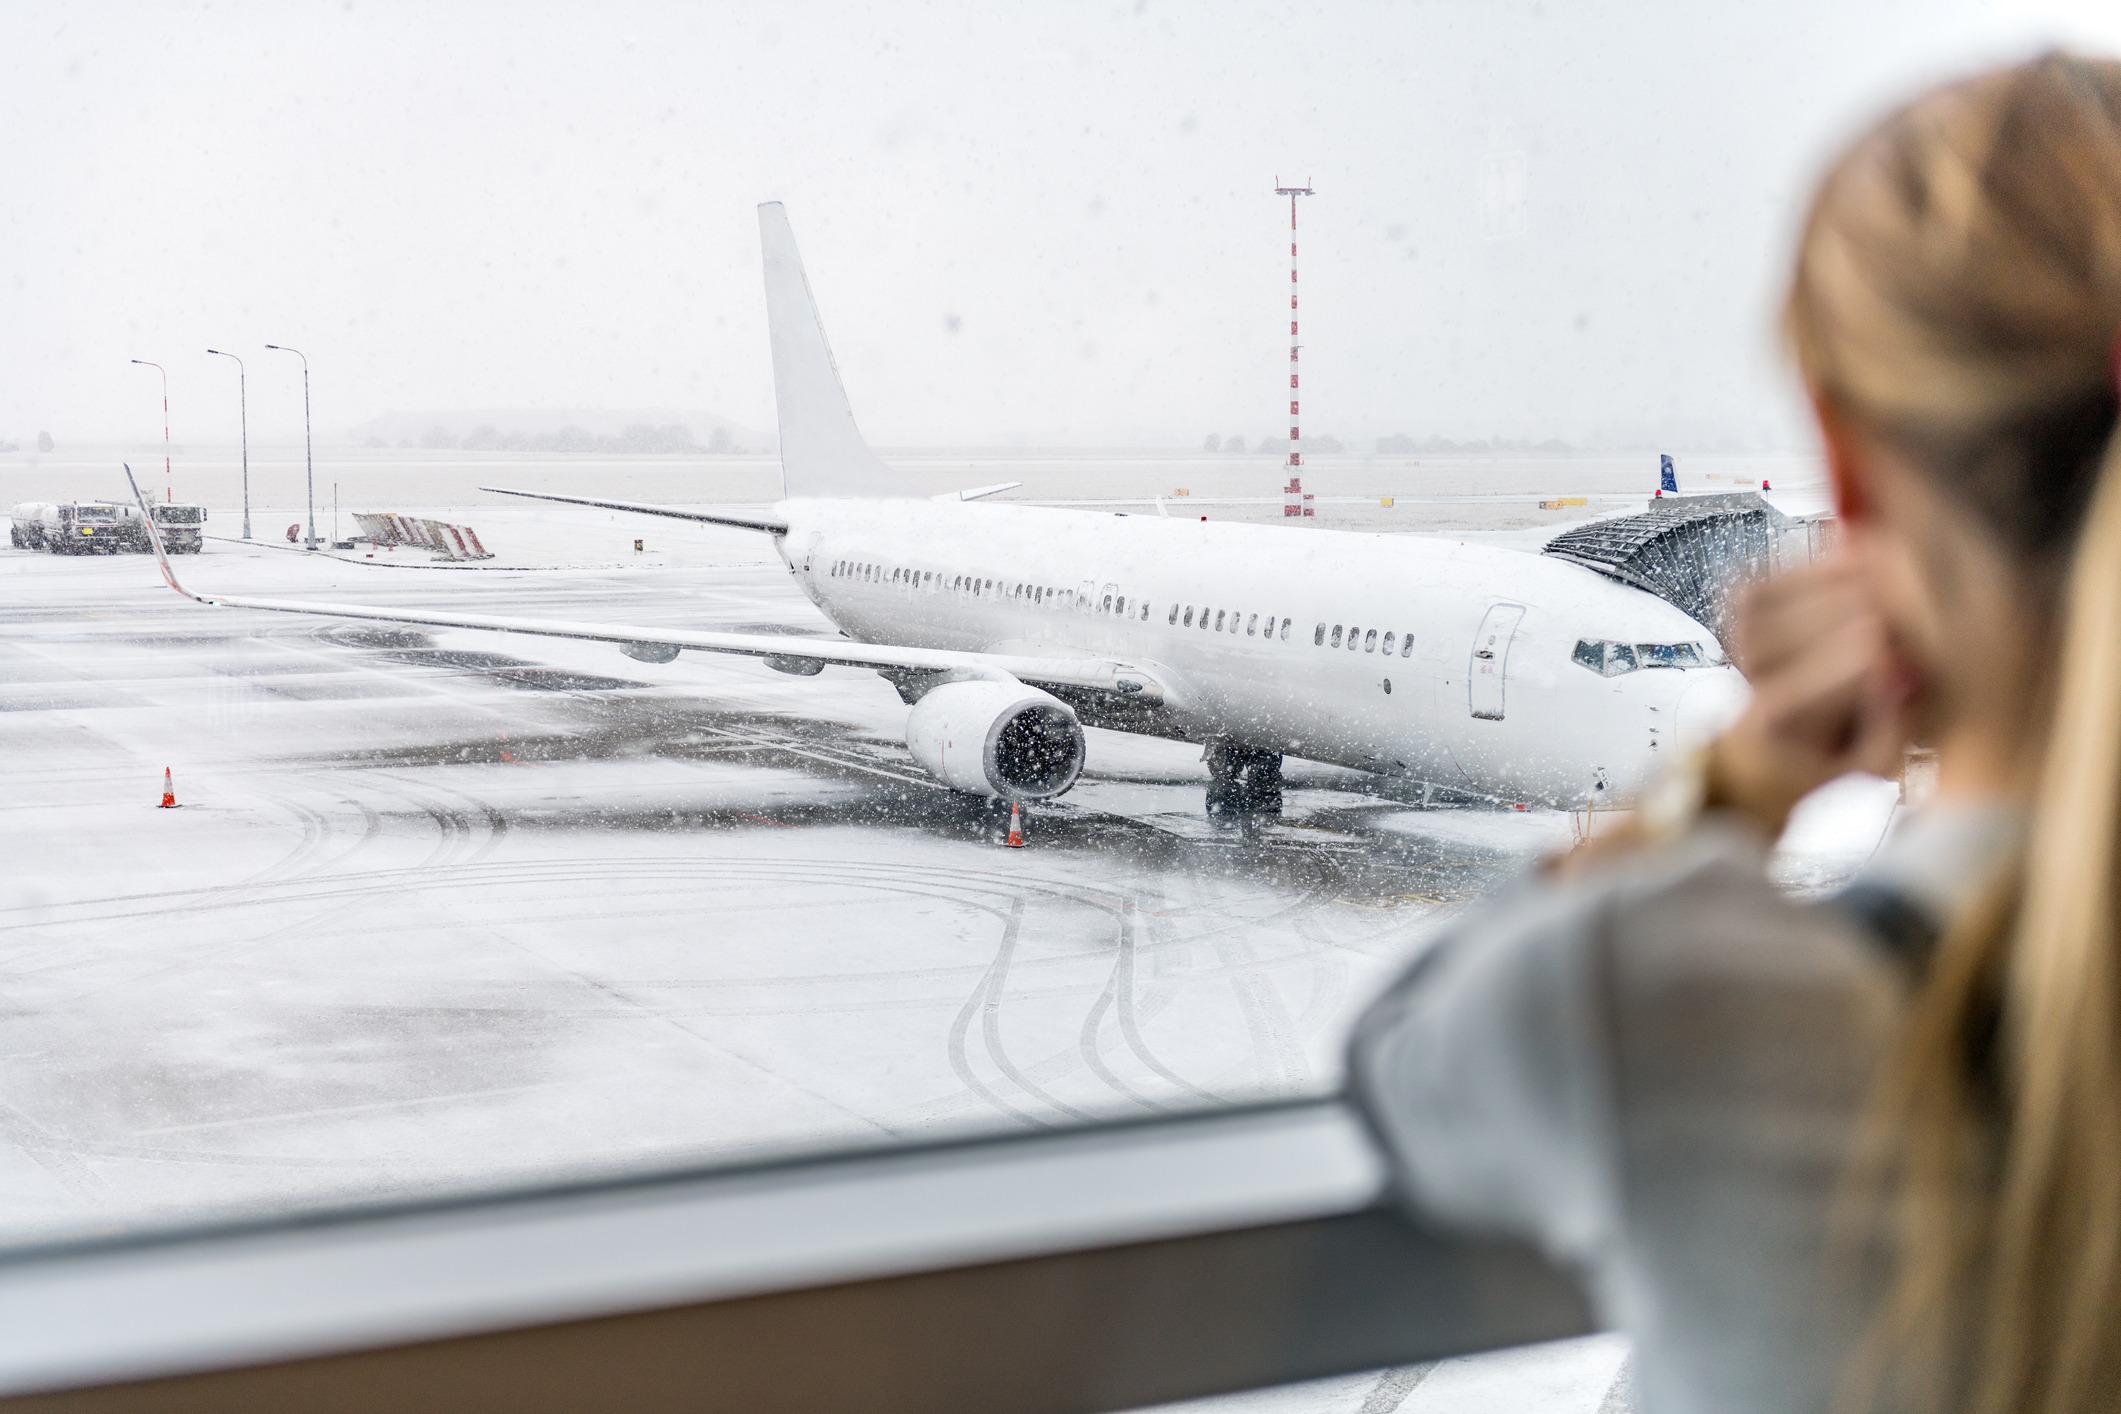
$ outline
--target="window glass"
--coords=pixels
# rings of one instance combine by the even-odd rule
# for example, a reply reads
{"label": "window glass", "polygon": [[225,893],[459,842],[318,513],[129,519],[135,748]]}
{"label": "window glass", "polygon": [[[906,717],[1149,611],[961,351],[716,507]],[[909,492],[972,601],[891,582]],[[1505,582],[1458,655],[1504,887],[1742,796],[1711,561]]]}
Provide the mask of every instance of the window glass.
{"label": "window glass", "polygon": [[1684,647],[1691,659],[1692,652],[1691,645],[1672,644],[1636,644],[1636,654],[1638,663],[1641,668],[1675,668],[1681,666],[1680,650]]}
{"label": "window glass", "polygon": [[1573,652],[1573,661],[1595,672],[1604,673],[1605,646],[1602,641],[1578,640]]}
{"label": "window glass", "polygon": [[[1758,351],[1807,176],[1907,70],[1849,44],[1848,9],[1881,44],[1969,6],[1815,5],[1781,26],[1716,5],[1435,7],[1340,3],[1288,23],[1198,6],[822,6],[810,20],[653,1],[615,22],[588,9],[511,6],[503,26],[465,6],[290,8],[263,46],[242,7],[67,7],[67,25],[7,25],[7,109],[49,118],[9,146],[36,159],[8,202],[9,245],[53,297],[10,302],[0,446],[36,437],[23,355],[113,317],[163,332],[102,354],[93,379],[54,364],[56,461],[0,455],[17,500],[125,494],[115,458],[65,444],[68,425],[157,441],[165,359],[182,452],[140,484],[182,506],[242,504],[238,370],[199,351],[226,337],[260,376],[250,549],[214,537],[184,576],[262,596],[329,599],[283,533],[308,515],[301,469],[269,449],[302,436],[302,364],[259,346],[300,328],[201,323],[196,290],[303,288],[318,428],[356,433],[315,468],[316,529],[389,510],[473,528],[508,574],[380,576],[394,609],[442,612],[468,581],[492,615],[765,636],[913,659],[948,650],[1112,657],[1134,694],[1068,690],[1091,742],[1076,791],[1023,804],[1021,853],[974,776],[923,763],[913,703],[865,668],[800,677],[694,651],[661,668],[608,644],[234,613],[180,600],[141,558],[0,562],[0,776],[17,819],[79,819],[126,855],[147,828],[195,837],[145,884],[46,831],[10,838],[0,910],[0,968],[10,1019],[0,1246],[26,1228],[318,1194],[541,1180],[551,1172],[1091,1120],[1340,1088],[1343,1028],[1441,921],[1556,837],[1567,801],[1506,805],[1611,770],[1614,799],[1637,792],[1653,701],[1712,686],[1715,639],[1620,645],[1558,637],[1572,581],[1586,607],[1624,593],[1539,549],[1568,523],[1644,507],[1667,448],[1689,493],[1772,485],[1789,510],[1822,489],[1815,457],[1769,451],[1801,432]],[[791,500],[786,536],[435,500],[482,483],[748,516],[784,492],[755,203],[781,190],[856,426],[926,494],[1018,481],[1023,504]],[[1078,617],[1153,620],[1153,602],[1116,585],[1212,573],[1219,592],[1391,598],[1351,583],[1376,556],[1439,635],[1414,673],[1415,633],[1315,619],[1313,645],[1385,657],[1340,685],[1290,659],[1192,684],[1181,644],[1108,642]],[[1297,71],[1330,75],[1329,127],[1402,134],[1336,177],[1318,132],[1232,144]],[[832,557],[831,575],[916,596],[815,595],[812,530],[926,557],[977,548],[1007,568],[1069,571],[1054,585]],[[1210,753],[1254,807],[1283,752],[1284,828],[1240,846],[1195,743],[1158,736],[1181,706],[1248,749]],[[223,242],[158,242],[135,218],[144,192],[169,230],[262,232],[331,193],[332,242],[376,256],[306,279],[304,241]],[[1521,590],[1528,606],[1504,724],[1485,722],[1466,668],[1487,593]],[[96,729],[117,705],[148,721],[184,811],[141,811],[148,766],[105,799]],[[1167,623],[1294,646],[1294,617],[1227,608],[1168,601]],[[271,112],[273,149],[317,157],[287,181],[211,181]],[[1315,194],[1296,198],[1307,292],[1291,309],[1289,162],[1323,155]],[[157,141],[79,117],[114,92],[153,101]],[[736,152],[717,183],[674,183],[687,154],[761,146]],[[1282,353],[1310,340],[1318,386],[1279,392]],[[1049,618],[927,604],[943,592],[1062,611]],[[236,745],[244,790],[214,802],[205,769]],[[341,578],[429,553],[360,544]],[[481,316],[437,341],[417,329],[468,298]],[[331,52],[324,97],[279,54]],[[1376,806],[1435,778],[1435,812]],[[1440,1377],[1404,1406],[1473,1405]],[[714,328],[663,316],[674,281]],[[1535,496],[1588,497],[1579,515],[1534,516]],[[366,895],[389,872],[382,910],[317,904]],[[1352,1383],[1319,1403],[1384,1405]],[[1008,750],[1049,751],[1027,718]],[[1965,52],[1921,34],[1923,65]],[[1642,627],[1709,632],[1656,610]],[[1335,717],[1398,719],[1372,737]]]}

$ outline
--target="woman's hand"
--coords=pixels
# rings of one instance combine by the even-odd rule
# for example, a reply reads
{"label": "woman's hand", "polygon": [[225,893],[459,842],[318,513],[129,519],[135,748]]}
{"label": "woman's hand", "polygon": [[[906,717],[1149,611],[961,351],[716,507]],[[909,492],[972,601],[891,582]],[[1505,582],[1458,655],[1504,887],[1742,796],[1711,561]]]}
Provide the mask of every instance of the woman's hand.
{"label": "woman's hand", "polygon": [[1796,802],[1826,782],[1853,771],[1898,776],[1905,756],[1907,705],[1913,695],[1914,675],[1892,650],[1882,621],[1866,590],[1862,572],[1848,546],[1823,561],[1771,577],[1753,586],[1739,602],[1734,624],[1734,659],[1750,680],[1753,695],[1743,715],[1710,747],[1706,805],[1745,814],[1771,837],[1780,835]]}
{"label": "woman's hand", "polygon": [[[1893,651],[1853,556],[1846,546],[1830,559],[1752,585],[1737,606],[1733,632],[1736,660],[1749,678],[1753,694],[1743,715],[1707,748],[1699,807],[1740,814],[1770,839],[1780,836],[1797,801],[1832,779],[1859,770],[1893,777],[1902,769],[1906,743],[1905,716],[1915,677]],[[1637,810],[1571,851],[1548,862],[1549,870],[1564,878],[1638,851],[1656,838]]]}

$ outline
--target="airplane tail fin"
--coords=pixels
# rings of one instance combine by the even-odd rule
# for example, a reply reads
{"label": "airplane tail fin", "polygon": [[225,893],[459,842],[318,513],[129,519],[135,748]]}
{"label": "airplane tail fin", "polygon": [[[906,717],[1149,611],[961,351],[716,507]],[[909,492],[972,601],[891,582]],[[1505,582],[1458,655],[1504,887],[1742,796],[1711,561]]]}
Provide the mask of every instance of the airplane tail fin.
{"label": "airplane tail fin", "polygon": [[785,497],[914,497],[915,490],[871,451],[859,432],[811,294],[785,208],[777,201],[758,206]]}

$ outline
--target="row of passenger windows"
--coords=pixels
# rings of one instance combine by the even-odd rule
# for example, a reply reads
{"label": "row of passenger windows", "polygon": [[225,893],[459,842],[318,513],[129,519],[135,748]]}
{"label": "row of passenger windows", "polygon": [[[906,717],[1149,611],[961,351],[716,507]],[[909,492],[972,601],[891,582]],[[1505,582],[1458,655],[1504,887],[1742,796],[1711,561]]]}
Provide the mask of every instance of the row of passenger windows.
{"label": "row of passenger windows", "polygon": [[[1293,622],[1289,617],[1173,604],[1167,621],[1174,626],[1288,641]],[[1415,641],[1412,632],[1383,631],[1380,643],[1380,630],[1331,624],[1329,647],[1389,655],[1410,656]],[[829,572],[835,577],[852,577],[868,582],[907,583],[917,587],[932,587],[941,577],[936,573],[889,568],[867,562],[837,561]],[[1060,601],[1071,606],[1081,600],[1074,592],[1043,586],[1003,584],[1000,592],[1041,606]],[[1149,604],[1136,600],[1130,612],[1128,596],[1105,593],[1096,607],[1101,611],[1147,620]],[[988,597],[998,592],[995,580],[958,576],[948,581],[950,590]],[[1320,622],[1314,631],[1314,645],[1328,646],[1328,625]]]}
{"label": "row of passenger windows", "polygon": [[1409,657],[1414,644],[1414,635],[1410,632],[1384,631],[1380,643],[1380,631],[1374,628],[1364,629],[1354,626],[1331,625],[1329,640],[1327,624],[1319,623],[1314,630],[1314,645],[1340,649],[1344,644],[1349,651],[1380,652],[1390,657],[1397,650],[1399,657]]}
{"label": "row of passenger windows", "polygon": [[1697,643],[1625,643],[1610,641],[1580,640],[1572,655],[1575,662],[1604,676],[1614,676],[1649,668],[1670,668],[1683,669],[1703,666],[1705,661]]}
{"label": "row of passenger windows", "polygon": [[[1237,633],[1241,631],[1246,635],[1271,639],[1276,636],[1276,616],[1270,613],[1263,617],[1255,612],[1248,617],[1243,611],[1213,610],[1173,604],[1168,617],[1170,624],[1187,628],[1198,626],[1202,631]],[[1285,641],[1288,637],[1292,620],[1283,617],[1279,622],[1279,637]]]}
{"label": "row of passenger windows", "polygon": [[1095,599],[1058,587],[1020,583],[1012,584],[978,576],[958,575],[945,579],[939,572],[886,567],[873,562],[835,561],[828,573],[835,578],[851,578],[870,583],[902,584],[917,589],[947,588],[951,592],[980,597],[1006,597],[1042,607],[1085,608],[1147,620],[1150,612],[1148,603],[1109,593]]}

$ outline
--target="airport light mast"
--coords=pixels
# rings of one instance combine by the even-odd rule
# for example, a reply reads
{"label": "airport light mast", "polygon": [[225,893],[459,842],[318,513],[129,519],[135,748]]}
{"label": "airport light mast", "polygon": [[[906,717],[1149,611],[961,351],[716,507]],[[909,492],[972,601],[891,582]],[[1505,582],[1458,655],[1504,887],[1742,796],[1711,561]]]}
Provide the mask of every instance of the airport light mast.
{"label": "airport light mast", "polygon": [[306,356],[301,351],[283,346],[265,345],[268,350],[294,353],[302,360],[304,394],[306,491],[307,499],[307,536],[304,543],[307,550],[315,551],[318,542],[315,533],[313,459],[313,445],[311,437],[309,371]]}
{"label": "airport light mast", "polygon": [[1284,517],[1315,516],[1311,496],[1303,492],[1300,481],[1302,463],[1300,433],[1299,344],[1297,252],[1297,198],[1315,194],[1311,185],[1293,186],[1281,186],[1277,175],[1275,193],[1289,197],[1291,225],[1290,351],[1289,355],[1290,427],[1288,452],[1285,467],[1289,480],[1284,489]]}
{"label": "airport light mast", "polygon": [[207,354],[229,357],[239,364],[239,423],[241,442],[243,511],[242,538],[247,541],[252,538],[248,473],[247,444],[247,371],[240,357],[220,350],[208,349]]}
{"label": "airport light mast", "polygon": [[173,501],[173,478],[171,469],[169,419],[166,370],[158,363],[137,358],[130,361],[134,364],[155,368],[162,377],[162,408],[164,416],[165,464],[165,503]]}

